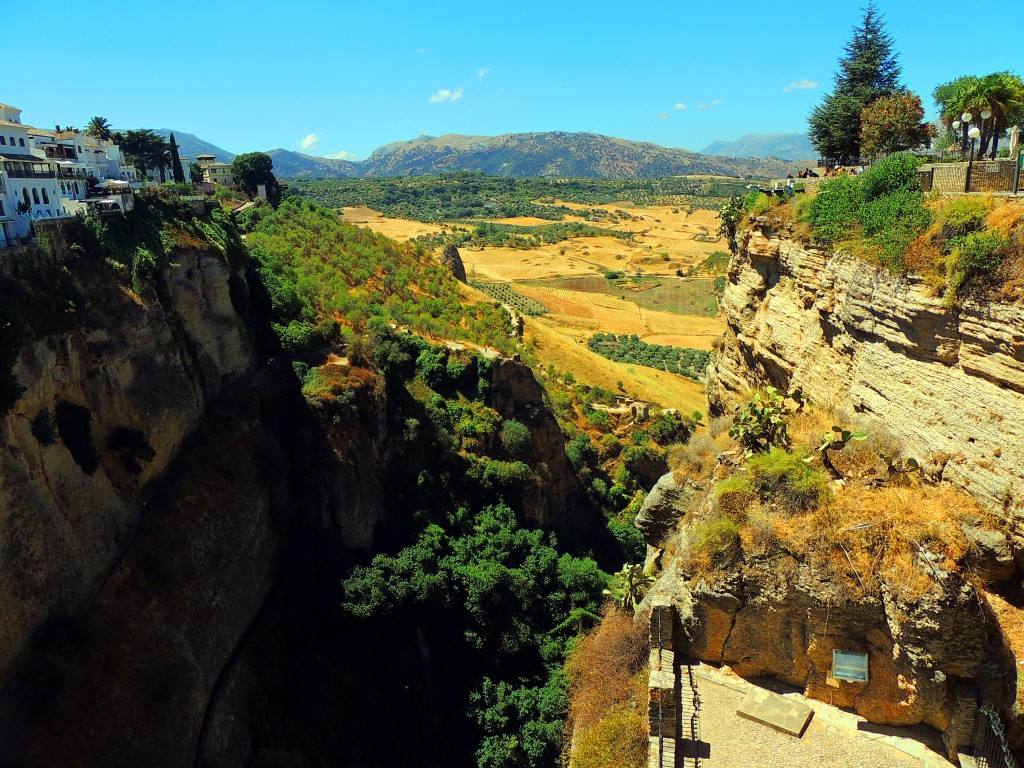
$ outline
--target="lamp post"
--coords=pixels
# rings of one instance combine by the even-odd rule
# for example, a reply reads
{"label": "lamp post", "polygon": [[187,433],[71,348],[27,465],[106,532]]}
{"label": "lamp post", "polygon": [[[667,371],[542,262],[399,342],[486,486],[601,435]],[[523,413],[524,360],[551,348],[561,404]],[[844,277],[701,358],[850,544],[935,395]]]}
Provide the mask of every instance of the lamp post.
{"label": "lamp post", "polygon": [[[987,140],[988,134],[987,122],[992,115],[991,111],[987,106],[980,111],[981,123],[981,129]],[[982,149],[979,157],[984,154],[984,149]]]}
{"label": "lamp post", "polygon": [[976,126],[972,126],[969,130],[965,132],[965,139],[969,136],[971,140],[969,165],[966,172],[964,193],[970,192],[970,186],[973,162],[975,144],[976,140],[980,137],[981,133],[980,129]]}
{"label": "lamp post", "polygon": [[972,113],[968,112],[964,112],[961,116],[961,124],[963,128],[962,140],[961,157],[967,153],[968,127],[970,124],[973,117]]}

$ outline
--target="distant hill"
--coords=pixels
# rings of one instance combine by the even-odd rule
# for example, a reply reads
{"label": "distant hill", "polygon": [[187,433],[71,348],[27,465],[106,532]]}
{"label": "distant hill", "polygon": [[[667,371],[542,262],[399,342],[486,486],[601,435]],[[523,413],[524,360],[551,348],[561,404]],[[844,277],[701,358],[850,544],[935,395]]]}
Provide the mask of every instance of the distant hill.
{"label": "distant hill", "polygon": [[233,161],[236,155],[204,140],[193,134],[173,129],[159,128],[152,131],[166,139],[173,132],[181,156],[193,159],[200,154],[214,154],[219,161],[229,163]]}
{"label": "distant hill", "polygon": [[791,161],[809,160],[817,158],[818,154],[811,144],[809,137],[805,134],[748,134],[734,141],[714,141],[701,151],[702,155],[736,158],[772,158]]}
{"label": "distant hill", "polygon": [[278,148],[266,152],[273,159],[273,169],[276,176],[282,178],[318,178],[359,177],[366,175],[359,171],[360,164],[350,161],[325,158]]}
{"label": "distant hill", "polygon": [[706,156],[683,149],[669,148],[646,142],[636,142],[589,133],[542,132],[509,134],[492,137],[449,134],[441,137],[422,136],[416,139],[388,144],[377,149],[365,160],[356,162],[315,157],[282,149],[270,150],[276,175],[283,178],[308,178],[424,175],[465,170],[522,178],[540,177],[559,178],[651,178],[681,175],[758,176],[782,176],[799,166],[777,160]]}

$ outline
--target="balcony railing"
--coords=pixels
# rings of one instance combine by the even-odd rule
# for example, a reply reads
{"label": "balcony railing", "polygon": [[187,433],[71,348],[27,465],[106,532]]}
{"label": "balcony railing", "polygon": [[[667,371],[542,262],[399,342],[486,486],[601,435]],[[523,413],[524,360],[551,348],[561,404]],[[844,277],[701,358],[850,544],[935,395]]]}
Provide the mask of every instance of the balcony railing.
{"label": "balcony railing", "polygon": [[51,170],[43,171],[7,168],[6,167],[6,172],[9,177],[14,178],[55,178],[55,173]]}

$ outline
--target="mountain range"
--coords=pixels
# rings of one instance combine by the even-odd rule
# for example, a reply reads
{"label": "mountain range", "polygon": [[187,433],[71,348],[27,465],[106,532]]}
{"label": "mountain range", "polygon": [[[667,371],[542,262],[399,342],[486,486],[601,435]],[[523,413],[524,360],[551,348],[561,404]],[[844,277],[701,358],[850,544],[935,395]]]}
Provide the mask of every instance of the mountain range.
{"label": "mountain range", "polygon": [[280,149],[270,151],[276,173],[283,178],[346,177],[423,175],[466,170],[511,177],[585,178],[651,178],[682,175],[757,176],[782,176],[796,167],[790,162],[774,159],[723,157],[710,157],[683,149],[669,148],[646,142],[637,142],[590,133],[540,132],[504,134],[497,136],[471,136],[452,134],[439,137],[425,136],[381,146],[364,161],[333,160]]}
{"label": "mountain range", "polygon": [[[800,138],[809,146],[806,137],[798,134],[752,135],[733,142],[714,142],[702,153],[588,133],[570,133],[558,131],[480,136],[450,134],[439,137],[425,136],[380,146],[366,160],[356,161],[324,158],[278,148],[267,152],[273,158],[275,174],[281,178],[351,178],[381,176],[426,175],[466,170],[511,177],[588,178],[652,178],[681,175],[708,175],[742,177],[781,177],[801,166],[797,161],[813,157],[813,150],[799,152]],[[190,159],[201,153],[215,154],[220,161],[231,162],[235,155],[188,132],[173,130],[181,155]],[[154,130],[166,139],[172,129]],[[749,156],[737,155],[747,147]],[[762,155],[767,151],[774,153],[772,157]]]}
{"label": "mountain range", "polygon": [[772,158],[790,161],[807,161],[818,156],[807,134],[788,133],[786,134],[748,134],[734,141],[714,141],[702,150],[699,154],[737,158]]}

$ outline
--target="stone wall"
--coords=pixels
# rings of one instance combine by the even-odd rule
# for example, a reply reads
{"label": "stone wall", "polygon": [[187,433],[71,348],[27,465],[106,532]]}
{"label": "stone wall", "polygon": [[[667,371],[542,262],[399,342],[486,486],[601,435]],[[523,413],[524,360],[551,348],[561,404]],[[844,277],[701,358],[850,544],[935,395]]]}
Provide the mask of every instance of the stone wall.
{"label": "stone wall", "polygon": [[[772,231],[767,224],[757,224],[741,235],[739,251],[731,263],[722,304],[727,326],[722,345],[712,354],[707,387],[712,412],[723,413],[751,388],[770,384],[785,390],[799,386],[818,403],[853,413],[889,432],[903,444],[905,455],[927,462],[933,475],[961,486],[1024,532],[1024,304],[967,301],[960,307],[947,307],[919,277],[892,275],[856,257],[810,247]],[[1018,539],[1016,550],[1024,550],[1024,539]]]}

